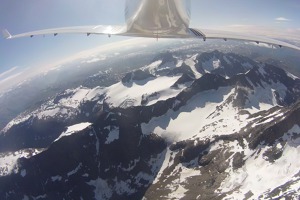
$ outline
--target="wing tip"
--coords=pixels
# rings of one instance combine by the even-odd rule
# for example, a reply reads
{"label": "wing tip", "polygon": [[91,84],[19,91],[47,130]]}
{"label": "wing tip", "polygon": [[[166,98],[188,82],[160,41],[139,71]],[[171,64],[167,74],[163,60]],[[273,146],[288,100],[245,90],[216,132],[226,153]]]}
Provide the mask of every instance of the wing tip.
{"label": "wing tip", "polygon": [[5,29],[3,31],[2,29],[2,34],[5,39],[9,39],[13,37],[12,36],[8,31],[9,30]]}

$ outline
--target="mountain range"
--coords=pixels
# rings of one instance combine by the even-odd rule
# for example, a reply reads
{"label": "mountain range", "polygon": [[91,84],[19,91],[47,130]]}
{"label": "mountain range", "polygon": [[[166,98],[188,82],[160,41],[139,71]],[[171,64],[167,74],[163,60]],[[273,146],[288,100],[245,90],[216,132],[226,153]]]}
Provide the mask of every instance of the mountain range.
{"label": "mountain range", "polygon": [[150,63],[127,73],[117,82],[104,87],[92,87],[82,86],[66,90],[41,104],[38,108],[24,112],[8,123],[0,133],[0,199],[183,199],[280,199],[284,197],[288,199],[297,199],[300,195],[300,162],[298,158],[300,151],[300,79],[288,72],[271,64],[255,61],[247,57],[232,53],[216,51],[204,52],[181,56],[171,52],[165,52],[154,57]]}

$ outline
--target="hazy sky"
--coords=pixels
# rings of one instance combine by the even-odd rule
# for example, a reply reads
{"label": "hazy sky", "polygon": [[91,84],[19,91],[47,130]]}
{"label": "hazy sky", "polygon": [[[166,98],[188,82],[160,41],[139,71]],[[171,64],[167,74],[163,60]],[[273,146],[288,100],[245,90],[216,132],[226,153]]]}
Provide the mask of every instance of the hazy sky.
{"label": "hazy sky", "polygon": [[[13,34],[42,29],[68,26],[89,25],[105,24],[109,25],[124,24],[124,10],[125,0],[60,0],[56,1],[50,0],[0,0],[0,29],[7,29]],[[300,0],[191,0],[192,6],[191,27],[249,31],[253,33],[270,34],[275,33],[282,35],[300,35]],[[105,36],[91,35],[89,38],[84,35],[59,35],[55,37],[49,35],[45,37],[39,36],[31,38],[22,38],[11,40],[5,40],[0,37],[0,82],[9,73],[18,69],[40,66],[53,62],[80,51],[92,48],[104,44],[127,39],[122,37],[115,37],[109,38]]]}

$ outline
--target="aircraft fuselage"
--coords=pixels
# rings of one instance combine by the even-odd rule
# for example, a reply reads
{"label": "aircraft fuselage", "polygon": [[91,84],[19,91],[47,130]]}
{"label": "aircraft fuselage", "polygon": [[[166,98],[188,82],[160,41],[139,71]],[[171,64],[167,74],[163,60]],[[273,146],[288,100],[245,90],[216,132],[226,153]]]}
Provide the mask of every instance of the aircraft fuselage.
{"label": "aircraft fuselage", "polygon": [[166,36],[169,35],[177,35],[183,38],[189,32],[190,12],[190,0],[127,0],[125,10],[125,17],[127,25],[127,31],[132,34],[138,36],[139,33],[150,37],[162,35]]}

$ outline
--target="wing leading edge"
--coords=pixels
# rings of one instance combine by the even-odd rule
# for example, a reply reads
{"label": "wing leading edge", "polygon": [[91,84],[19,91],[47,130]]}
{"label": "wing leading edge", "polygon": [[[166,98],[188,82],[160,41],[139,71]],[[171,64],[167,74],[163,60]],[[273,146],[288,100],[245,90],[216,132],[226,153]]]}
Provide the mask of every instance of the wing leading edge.
{"label": "wing leading edge", "polygon": [[285,47],[297,50],[300,50],[300,47],[281,41],[265,37],[233,32],[214,30],[204,29],[190,28],[189,31],[181,34],[177,34],[159,33],[154,31],[153,34],[138,32],[127,31],[127,27],[125,26],[97,25],[95,26],[87,26],[67,27],[61,28],[47,29],[29,32],[15,35],[11,35],[7,30],[3,30],[3,34],[4,38],[9,39],[24,37],[32,37],[38,35],[45,35],[52,34],[55,36],[58,34],[72,33],[73,34],[85,34],[88,36],[91,34],[96,34],[117,35],[135,37],[140,37],[163,38],[199,38],[204,40],[211,39],[222,39],[226,41],[229,40],[237,40],[254,42],[259,43],[264,43],[280,47]]}
{"label": "wing leading edge", "polygon": [[201,29],[201,31],[198,29],[193,29],[191,28],[190,30],[195,37],[202,38],[203,40],[210,39],[222,39],[226,41],[229,40],[237,40],[255,42],[258,44],[263,43],[280,47],[285,47],[293,49],[300,50],[300,47],[298,47],[289,43],[274,39],[266,37],[254,35],[239,33],[226,31],[214,30],[205,29]]}
{"label": "wing leading edge", "polygon": [[105,34],[110,35],[121,34],[125,32],[126,32],[126,26],[119,26],[101,25],[98,25],[94,26],[85,26],[67,27],[59,28],[47,29],[29,32],[24,33],[15,35],[11,35],[7,30],[3,30],[3,34],[4,38],[9,39],[11,39],[23,37],[31,37],[39,35],[45,35],[52,34],[55,36],[62,33],[64,34],[66,33],[70,33],[87,34],[88,36],[91,34]]}

